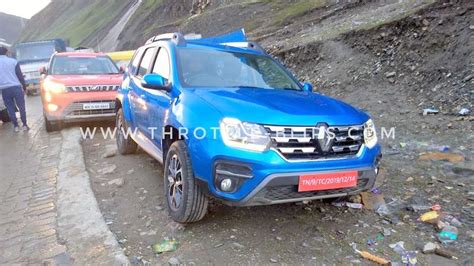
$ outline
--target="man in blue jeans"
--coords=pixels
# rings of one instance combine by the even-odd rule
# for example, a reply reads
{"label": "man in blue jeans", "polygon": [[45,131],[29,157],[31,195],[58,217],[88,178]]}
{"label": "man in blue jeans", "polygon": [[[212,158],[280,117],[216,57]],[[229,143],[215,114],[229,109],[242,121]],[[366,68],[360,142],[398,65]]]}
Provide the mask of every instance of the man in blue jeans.
{"label": "man in blue jeans", "polygon": [[0,91],[2,95],[4,103],[7,108],[9,116],[14,126],[14,131],[19,133],[19,125],[16,117],[15,106],[18,106],[24,131],[29,130],[27,123],[26,116],[24,92],[26,90],[26,86],[24,78],[19,65],[15,59],[7,57],[8,48],[0,46]]}

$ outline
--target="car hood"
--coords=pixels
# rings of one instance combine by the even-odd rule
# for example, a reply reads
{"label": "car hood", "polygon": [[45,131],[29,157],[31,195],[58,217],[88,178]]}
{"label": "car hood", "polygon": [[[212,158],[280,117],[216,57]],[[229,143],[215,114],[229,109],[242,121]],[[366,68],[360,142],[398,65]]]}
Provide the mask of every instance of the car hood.
{"label": "car hood", "polygon": [[110,75],[50,75],[47,77],[53,81],[61,83],[67,86],[80,85],[120,85],[122,81],[122,74],[114,74]]}
{"label": "car hood", "polygon": [[240,119],[242,121],[264,124],[275,125],[315,125],[320,122],[324,122],[330,125],[349,125],[362,124],[369,119],[368,115],[349,105],[341,101],[316,93],[312,93],[303,91],[238,88],[217,89],[213,88],[200,88],[198,89],[192,89],[192,93],[196,94],[219,111],[223,117],[231,117]]}

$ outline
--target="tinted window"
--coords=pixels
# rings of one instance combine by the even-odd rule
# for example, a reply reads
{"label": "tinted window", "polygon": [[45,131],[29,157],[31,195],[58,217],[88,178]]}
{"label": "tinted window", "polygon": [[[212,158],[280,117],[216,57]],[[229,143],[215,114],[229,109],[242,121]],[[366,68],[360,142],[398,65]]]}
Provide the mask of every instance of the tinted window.
{"label": "tinted window", "polygon": [[149,68],[150,64],[152,61],[155,50],[155,48],[148,48],[145,52],[142,59],[138,70],[138,74],[137,75],[142,77],[143,76],[148,73]]}
{"label": "tinted window", "polygon": [[132,62],[130,66],[130,73],[135,74],[136,74],[140,60],[143,54],[142,51],[144,50],[140,49],[135,54]]}
{"label": "tinted window", "polygon": [[191,87],[249,87],[257,89],[279,89],[302,90],[293,78],[278,64],[274,60],[267,56],[247,53],[241,53],[206,49],[180,48],[178,51],[179,62],[178,62],[180,78],[184,86]]}
{"label": "tinted window", "polygon": [[105,56],[56,56],[53,61],[51,70],[51,74],[56,75],[86,75],[109,74],[118,74],[119,72],[117,67],[109,57]]}
{"label": "tinted window", "polygon": [[166,49],[162,48],[159,51],[157,58],[153,67],[153,69],[152,73],[155,73],[160,75],[166,79],[169,79],[170,74],[170,70],[169,55]]}

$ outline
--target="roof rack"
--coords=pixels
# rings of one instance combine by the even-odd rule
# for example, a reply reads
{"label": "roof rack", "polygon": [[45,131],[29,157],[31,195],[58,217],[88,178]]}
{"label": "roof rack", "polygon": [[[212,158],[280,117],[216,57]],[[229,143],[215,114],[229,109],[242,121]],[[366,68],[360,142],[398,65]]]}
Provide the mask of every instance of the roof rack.
{"label": "roof rack", "polygon": [[168,33],[155,36],[149,39],[146,43],[147,44],[148,44],[159,41],[165,40],[169,40],[173,41],[176,45],[180,45],[181,46],[186,44],[186,41],[184,37],[181,33],[177,32],[173,33]]}
{"label": "roof rack", "polygon": [[155,36],[149,39],[146,44],[164,40],[171,40],[177,45],[181,46],[185,46],[187,42],[195,44],[201,44],[220,45],[233,47],[247,49],[251,49],[257,51],[261,53],[267,53],[257,42],[248,41],[244,29],[240,29],[228,33],[217,36],[207,38],[203,38],[200,34],[195,33],[184,35],[178,32],[172,33],[168,33]]}
{"label": "roof rack", "polygon": [[221,43],[221,45],[229,46],[239,48],[251,49],[262,53],[266,53],[266,52],[258,43],[250,41],[245,41],[247,42],[235,42]]}

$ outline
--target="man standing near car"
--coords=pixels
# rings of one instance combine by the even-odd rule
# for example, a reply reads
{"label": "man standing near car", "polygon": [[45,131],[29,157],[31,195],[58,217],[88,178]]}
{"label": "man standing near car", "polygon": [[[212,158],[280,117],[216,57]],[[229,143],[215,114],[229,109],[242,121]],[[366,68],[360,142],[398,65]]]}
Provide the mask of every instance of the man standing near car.
{"label": "man standing near car", "polygon": [[7,108],[10,118],[14,126],[14,131],[19,133],[19,126],[16,117],[15,106],[18,106],[20,112],[21,120],[23,124],[23,130],[30,130],[27,124],[26,115],[24,92],[26,89],[26,84],[18,62],[14,58],[7,57],[8,49],[0,45],[0,91],[2,95],[4,103]]}

